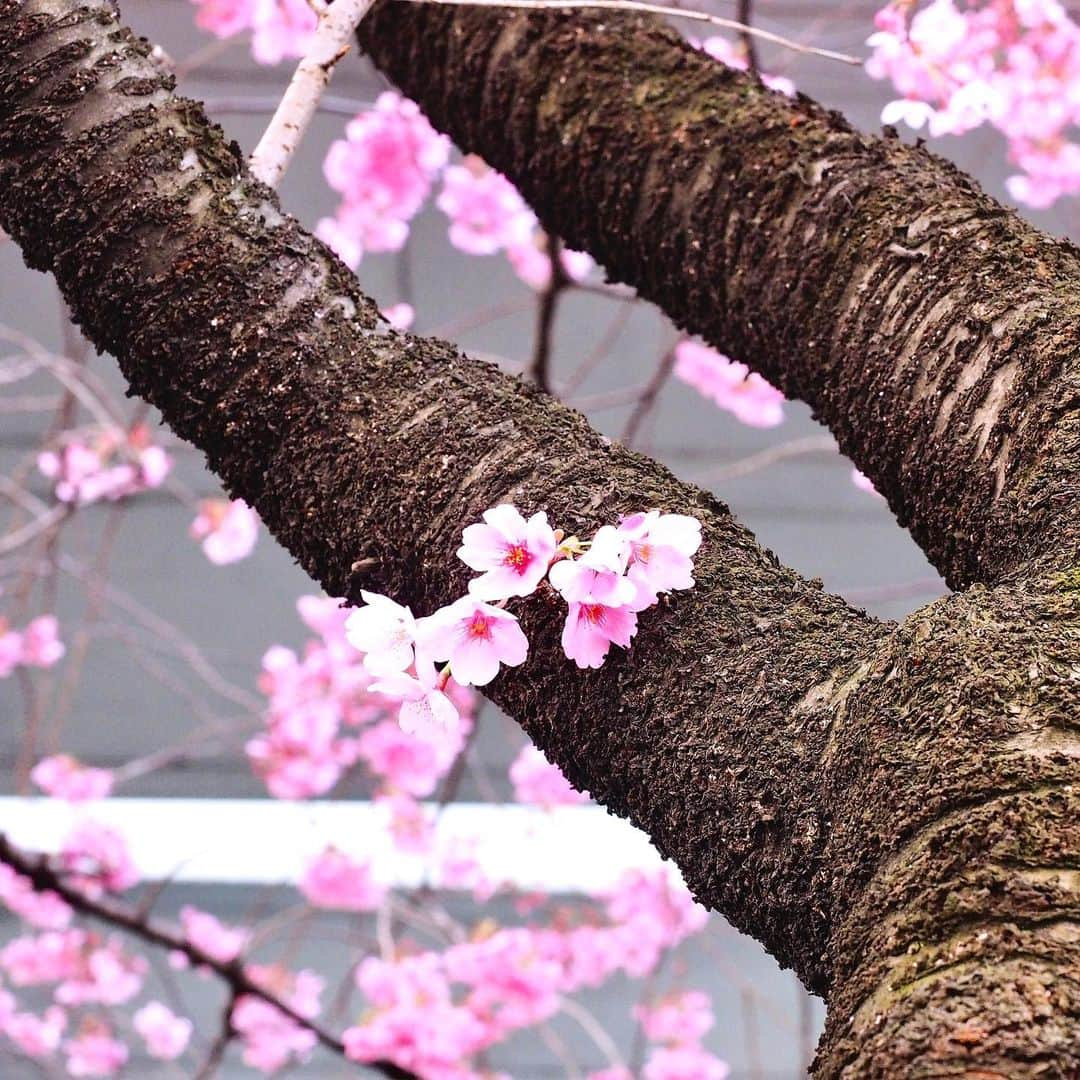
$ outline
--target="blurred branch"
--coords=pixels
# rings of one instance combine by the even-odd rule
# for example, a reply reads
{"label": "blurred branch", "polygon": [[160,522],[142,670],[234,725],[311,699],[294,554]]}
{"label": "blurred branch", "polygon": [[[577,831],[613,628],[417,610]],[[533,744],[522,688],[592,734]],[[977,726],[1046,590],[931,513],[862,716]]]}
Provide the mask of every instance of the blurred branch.
{"label": "blurred branch", "polygon": [[[266,990],[248,974],[240,957],[223,963],[188,940],[183,935],[152,920],[128,905],[108,897],[91,898],[65,880],[64,876],[52,867],[44,854],[24,852],[14,846],[4,833],[0,833],[0,862],[26,877],[37,892],[52,891],[79,913],[119,928],[149,944],[183,954],[193,966],[211,970],[229,986],[233,1001],[244,994],[260,998],[298,1025],[312,1032],[323,1046],[344,1057],[346,1050],[342,1041],[315,1021],[304,1017],[280,997]],[[420,1080],[415,1074],[390,1062],[374,1061],[363,1065],[392,1080]]]}

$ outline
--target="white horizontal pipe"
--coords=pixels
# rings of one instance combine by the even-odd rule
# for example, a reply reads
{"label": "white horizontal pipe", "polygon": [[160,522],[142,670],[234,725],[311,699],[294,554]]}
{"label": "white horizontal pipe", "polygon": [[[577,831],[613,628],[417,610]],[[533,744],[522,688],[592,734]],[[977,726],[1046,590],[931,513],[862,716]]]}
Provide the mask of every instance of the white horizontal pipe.
{"label": "white horizontal pipe", "polygon": [[[114,798],[79,807],[49,798],[0,797],[0,828],[18,847],[55,853],[74,824],[85,817],[117,829],[126,837],[132,858],[145,879],[171,878],[182,883],[267,884],[295,881],[308,860],[330,844],[370,864],[376,877],[387,885],[408,888],[424,883],[438,859],[400,853],[391,841],[386,808],[368,801],[321,801],[298,803],[259,799]],[[613,886],[626,871],[665,865],[643,832],[596,806],[559,807],[549,810],[511,804],[452,803],[440,811],[432,804],[424,804],[429,815],[436,815],[436,853],[466,847],[498,881],[523,890],[538,889],[553,892],[597,892]]]}

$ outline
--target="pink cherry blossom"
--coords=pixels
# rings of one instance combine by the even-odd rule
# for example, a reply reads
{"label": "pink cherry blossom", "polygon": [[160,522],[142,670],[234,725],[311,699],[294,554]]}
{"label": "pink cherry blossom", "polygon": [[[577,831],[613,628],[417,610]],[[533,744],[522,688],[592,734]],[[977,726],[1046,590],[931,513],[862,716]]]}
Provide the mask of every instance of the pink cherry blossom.
{"label": "pink cherry blossom", "polygon": [[526,242],[531,236],[536,219],[510,181],[474,156],[469,156],[463,165],[451,166],[445,170],[442,190],[436,203],[451,219],[449,234],[451,243],[464,252],[475,255],[490,255],[503,248]]}
{"label": "pink cherry blossom", "polygon": [[188,942],[219,963],[228,963],[237,958],[247,946],[250,939],[250,933],[244,929],[227,927],[211,914],[187,905],[180,909],[180,922],[183,933]]}
{"label": "pink cherry blossom", "polygon": [[730,1073],[730,1068],[726,1063],[712,1055],[699,1046],[680,1046],[655,1049],[646,1062],[643,1073],[644,1080],[726,1080]]}
{"label": "pink cherry blossom", "polygon": [[157,1001],[150,1001],[133,1015],[133,1026],[136,1031],[145,1041],[147,1052],[150,1056],[162,1060],[174,1060],[186,1050],[193,1032],[193,1025],[190,1020],[176,1015],[165,1005]]}
{"label": "pink cherry blossom", "polygon": [[220,38],[230,37],[250,27],[252,23],[255,0],[194,0],[198,8],[195,24]]}
{"label": "pink cherry blossom", "polygon": [[510,776],[517,800],[547,807],[578,804],[588,801],[588,793],[577,791],[562,774],[558,767],[551,763],[537,747],[531,744],[526,744],[511,765]]}
{"label": "pink cherry blossom", "polygon": [[90,896],[100,895],[103,891],[120,892],[133,887],[139,880],[139,874],[128,852],[126,840],[117,830],[86,819],[77,824],[64,840],[59,856],[59,860],[76,885]]}
{"label": "pink cherry blossom", "polygon": [[674,374],[747,425],[762,428],[774,427],[783,422],[783,395],[755,373],[751,373],[746,365],[732,361],[725,356],[705,346],[685,339],[677,345]]}
{"label": "pink cherry blossom", "polygon": [[93,934],[84,939],[82,948],[71,953],[69,967],[53,995],[59,1004],[71,1006],[96,1003],[106,1005],[123,1004],[137,995],[141,989],[148,964],[143,957],[125,953],[119,940],[113,937],[103,944]]}
{"label": "pink cherry blossom", "polygon": [[400,851],[412,854],[425,854],[431,851],[434,839],[434,821],[423,805],[410,796],[399,793],[378,795],[375,801],[386,814],[386,826],[396,846]]}
{"label": "pink cherry blossom", "polygon": [[630,549],[627,576],[654,603],[658,593],[693,587],[693,556],[701,544],[701,524],[697,519],[686,515],[666,514],[654,510],[624,517],[617,531],[629,541]]}
{"label": "pink cherry blossom", "polygon": [[650,1005],[635,1008],[634,1013],[648,1039],[653,1042],[680,1044],[690,1044],[698,1042],[715,1023],[710,1000],[707,995],[698,991],[688,991],[669,995]]}
{"label": "pink cherry blossom", "polygon": [[62,1035],[67,1023],[67,1016],[64,1010],[56,1006],[49,1006],[41,1016],[28,1012],[17,1013],[4,1017],[0,1025],[5,1035],[24,1053],[33,1058],[43,1058],[51,1056],[59,1048]]}
{"label": "pink cherry blossom", "polygon": [[483,512],[484,524],[472,524],[463,531],[463,544],[456,554],[468,567],[485,573],[469,582],[469,592],[475,597],[488,601],[528,595],[534,592],[546,574],[558,543],[544,511],[533,514],[527,521],[513,505],[500,505]]}
{"label": "pink cherry blossom", "polygon": [[414,661],[414,646],[417,631],[416,622],[410,609],[380,594],[361,591],[365,606],[349,613],[345,625],[345,635],[351,645],[364,654],[364,667],[374,675],[388,675],[405,671]]}
{"label": "pink cherry blossom", "polygon": [[382,779],[392,788],[417,796],[430,795],[440,778],[446,773],[463,746],[467,729],[462,723],[426,724],[411,733],[404,732],[399,722],[383,721],[368,728],[358,739],[359,754],[373,774]]}
{"label": "pink cherry blossom", "polygon": [[418,622],[418,635],[422,645],[436,660],[448,660],[455,680],[462,685],[484,686],[495,677],[501,664],[516,666],[524,662],[528,651],[528,642],[514,615],[468,595]]}
{"label": "pink cherry blossom", "polygon": [[334,218],[320,221],[317,232],[349,266],[356,267],[365,251],[399,251],[408,236],[409,224],[430,193],[433,178],[446,163],[450,142],[434,130],[415,103],[389,90],[379,95],[374,108],[352,120],[346,130],[346,139],[333,143],[323,166],[328,185],[344,197]]}
{"label": "pink cherry blossom", "polygon": [[436,670],[429,657],[418,655],[415,666],[415,674],[397,672],[386,675],[372,684],[371,689],[399,702],[398,721],[402,731],[409,735],[423,734],[441,729],[455,730],[460,722],[460,716],[448,693],[446,678]]}
{"label": "pink cherry blossom", "polygon": [[0,678],[4,678],[10,675],[22,661],[23,653],[23,645],[22,634],[10,628],[6,621],[0,616]]}
{"label": "pink cherry blossom", "polygon": [[873,495],[879,495],[876,488],[871,480],[864,474],[860,470],[853,468],[850,473],[851,483],[860,490]]}
{"label": "pink cherry blossom", "polygon": [[[315,1034],[263,999],[243,994],[233,1007],[230,1020],[243,1045],[243,1059],[246,1064],[267,1073],[274,1072],[292,1061],[304,1061],[318,1042]],[[247,969],[254,981],[283,1000],[301,1016],[309,1020],[319,1013],[319,997],[324,985],[322,979],[308,971],[291,972],[279,965],[252,965]]]}
{"label": "pink cherry blossom", "polygon": [[252,28],[253,32],[251,49],[253,57],[259,64],[274,65],[287,58],[298,58],[304,55],[317,24],[317,16],[307,0],[255,0],[253,7]]}
{"label": "pink cherry blossom", "polygon": [[[548,250],[548,236],[538,228],[528,239],[510,244],[506,249],[506,255],[514,271],[523,282],[538,292],[548,288],[551,280],[552,265]],[[576,282],[584,280],[595,266],[594,260],[586,253],[561,248],[560,261],[563,272],[570,281]]]}
{"label": "pink cherry blossom", "polygon": [[374,879],[369,865],[356,862],[344,853],[333,848],[328,848],[308,864],[298,884],[300,890],[311,904],[325,908],[353,911],[373,911],[381,905],[387,890]]}
{"label": "pink cherry blossom", "polygon": [[213,499],[200,502],[198,515],[190,526],[189,532],[192,538],[201,541],[202,549],[209,560],[216,565],[224,565],[244,559],[253,551],[258,535],[258,518],[254,511],[241,499],[230,501]]}
{"label": "pink cherry blossom", "polygon": [[58,621],[54,615],[43,615],[33,619],[22,631],[22,664],[45,669],[56,664],[65,654],[65,647],[59,639],[58,632]]}
{"label": "pink cherry blossom", "polygon": [[11,911],[33,927],[40,929],[59,930],[64,929],[71,923],[72,911],[68,904],[55,893],[49,890],[37,891],[29,879],[21,875],[5,864],[0,866],[0,901]]}
{"label": "pink cherry blossom", "polygon": [[606,524],[597,531],[588,549],[580,558],[563,560],[554,564],[549,571],[549,581],[568,603],[583,603],[613,607],[633,606],[638,597],[638,588],[625,577],[631,552],[629,539],[612,526]]}
{"label": "pink cherry blossom", "polygon": [[14,986],[23,986],[57,982],[76,976],[82,969],[84,956],[90,945],[90,938],[86,931],[79,929],[69,929],[60,931],[49,931],[36,935],[13,938],[0,951],[0,968]]}
{"label": "pink cherry blossom", "polygon": [[171,458],[159,447],[152,445],[149,429],[141,423],[124,432],[117,428],[97,428],[84,432],[69,432],[62,436],[59,450],[42,452],[37,459],[39,472],[55,481],[55,496],[62,502],[83,506],[105,499],[115,501],[161,485],[171,469]]}
{"label": "pink cherry blossom", "polygon": [[49,795],[73,803],[79,803],[106,798],[112,790],[114,777],[111,771],[85,765],[67,754],[58,754],[41,760],[30,773],[32,781]]}
{"label": "pink cherry blossom", "polygon": [[567,657],[575,662],[579,668],[598,668],[602,665],[612,643],[628,648],[637,628],[637,615],[626,607],[613,607],[591,602],[570,602],[561,640],[563,649]]}
{"label": "pink cherry blossom", "polygon": [[381,313],[393,329],[400,331],[406,331],[411,328],[415,319],[415,310],[411,304],[401,302],[382,309]]}
{"label": "pink cherry blossom", "polygon": [[63,1045],[68,1075],[75,1077],[106,1077],[116,1075],[128,1060],[128,1049],[123,1043],[113,1037],[111,1031],[98,1020],[84,1024],[84,1029],[74,1038],[65,1041]]}
{"label": "pink cherry blossom", "polygon": [[626,1068],[619,1066],[614,1067],[596,1072],[589,1073],[586,1080],[633,1080],[632,1074]]}

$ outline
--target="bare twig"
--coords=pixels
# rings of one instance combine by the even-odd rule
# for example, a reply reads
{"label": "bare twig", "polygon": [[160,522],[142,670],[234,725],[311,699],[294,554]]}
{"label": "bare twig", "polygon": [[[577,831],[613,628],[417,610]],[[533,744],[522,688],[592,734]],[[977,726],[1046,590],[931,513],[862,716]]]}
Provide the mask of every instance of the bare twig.
{"label": "bare twig", "polygon": [[250,169],[253,175],[272,187],[277,186],[314,115],[335,66],[348,50],[350,41],[358,25],[371,6],[372,0],[337,0],[319,14],[318,24],[306,54],[302,59],[268,127],[251,156]]}
{"label": "bare twig", "polygon": [[631,447],[642,425],[654,408],[660,392],[670,375],[674,365],[675,355],[674,348],[670,348],[665,353],[637,402],[627,422],[622,435],[622,442]]}
{"label": "bare twig", "polygon": [[548,284],[539,296],[536,333],[533,354],[528,371],[530,376],[543,391],[551,393],[550,369],[553,345],[553,333],[559,298],[570,282],[562,263],[562,243],[557,237],[549,235],[546,244],[551,269]]}
{"label": "bare twig", "polygon": [[864,61],[853,55],[807,45],[768,31],[705,12],[634,0],[410,0],[419,3],[530,9],[534,10],[553,9],[598,9],[632,11],[655,14],[706,23],[725,29],[747,34],[802,54],[815,56],[861,67]]}
{"label": "bare twig", "polygon": [[754,74],[758,74],[760,70],[755,40],[752,32],[753,0],[738,0],[737,19],[745,27],[740,32],[740,38],[745,54],[749,71]]}

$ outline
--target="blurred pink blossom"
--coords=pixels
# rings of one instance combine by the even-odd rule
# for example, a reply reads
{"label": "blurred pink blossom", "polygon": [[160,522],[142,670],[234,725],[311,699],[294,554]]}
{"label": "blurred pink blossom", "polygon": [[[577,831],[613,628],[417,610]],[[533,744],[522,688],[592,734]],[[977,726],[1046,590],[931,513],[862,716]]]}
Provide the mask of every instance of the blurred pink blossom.
{"label": "blurred pink blossom", "polygon": [[224,565],[244,559],[253,551],[258,535],[259,520],[256,513],[241,499],[229,501],[220,498],[200,501],[198,514],[190,526],[190,535],[195,539],[201,541],[202,549],[209,560],[216,565]]}
{"label": "blurred pink blossom", "polygon": [[714,350],[695,342],[684,340],[677,345],[674,374],[747,425],[762,428],[771,428],[783,422],[783,395],[758,375],[750,372],[746,365],[735,362]]}
{"label": "blurred pink blossom", "polygon": [[73,803],[81,803],[105,798],[111,793],[114,778],[111,771],[85,765],[68,754],[58,754],[42,759],[31,772],[31,778],[36,785],[51,796]]}
{"label": "blurred pink blossom", "polygon": [[178,1057],[186,1050],[193,1032],[193,1025],[190,1020],[176,1015],[167,1006],[157,1001],[150,1001],[133,1015],[133,1026],[136,1031],[145,1041],[147,1052],[151,1057],[163,1060],[173,1060]]}

